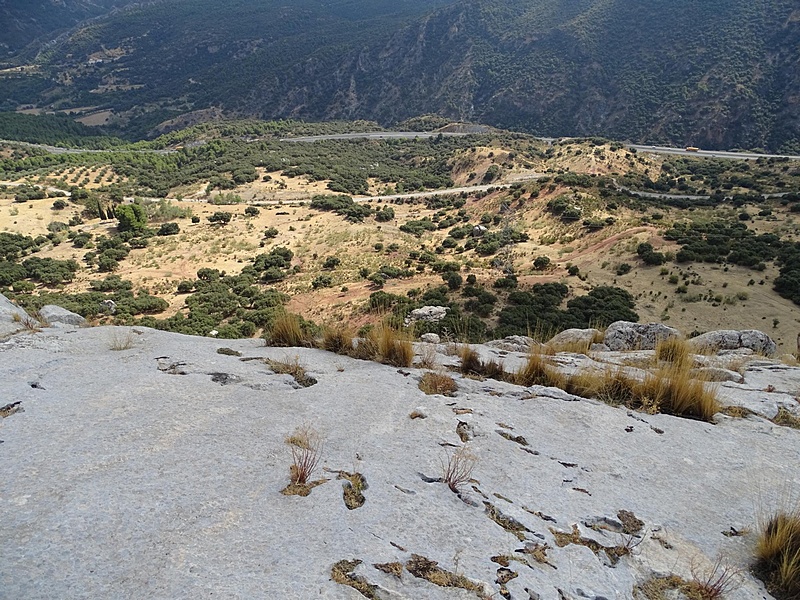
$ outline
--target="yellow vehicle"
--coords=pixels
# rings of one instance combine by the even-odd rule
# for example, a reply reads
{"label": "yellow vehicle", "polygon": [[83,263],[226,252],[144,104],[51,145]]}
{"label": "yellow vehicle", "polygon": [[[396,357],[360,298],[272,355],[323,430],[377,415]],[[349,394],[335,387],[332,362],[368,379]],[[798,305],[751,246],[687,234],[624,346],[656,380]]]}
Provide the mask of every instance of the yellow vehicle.
{"label": "yellow vehicle", "polygon": [[691,146],[689,146],[684,149],[688,152],[699,152],[700,149],[697,147]]}

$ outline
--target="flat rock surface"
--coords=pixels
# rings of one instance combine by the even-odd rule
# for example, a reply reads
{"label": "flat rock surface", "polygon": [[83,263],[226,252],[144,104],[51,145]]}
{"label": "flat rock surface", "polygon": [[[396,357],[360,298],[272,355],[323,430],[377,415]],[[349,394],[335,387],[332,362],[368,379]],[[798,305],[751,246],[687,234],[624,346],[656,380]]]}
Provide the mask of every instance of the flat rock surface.
{"label": "flat rock surface", "polygon": [[[339,560],[362,560],[356,571],[381,599],[478,599],[478,592],[437,586],[404,570],[398,579],[372,564],[410,561],[412,553],[428,557],[499,598],[499,564],[491,557],[512,556],[507,592],[514,599],[631,599],[633,586],[657,572],[691,577],[691,571],[709,568],[717,556],[744,571],[729,600],[770,597],[747,571],[756,534],[730,537],[722,533],[754,527],[757,515],[788,489],[800,489],[800,432],[759,419],[718,418],[718,424],[627,411],[546,388],[526,388],[453,376],[460,388],[453,397],[423,394],[417,387],[423,372],[360,361],[317,350],[266,348],[257,340],[211,340],[137,328],[87,328],[19,334],[0,344],[1,405],[20,401],[24,410],[0,420],[0,597],[12,599],[95,598],[205,599],[210,598],[364,598],[360,593],[331,579],[331,569]],[[291,454],[284,438],[305,423],[325,438],[320,467],[313,477],[328,479],[305,497],[280,494],[289,481]],[[461,498],[438,480],[448,455],[462,445],[463,434],[477,459],[470,483],[461,486]],[[606,555],[579,544],[558,545],[555,532],[571,532],[575,525],[582,536],[608,546],[635,543],[634,551],[611,566]],[[339,471],[362,473],[368,483],[363,506],[350,510],[345,505]],[[260,359],[298,360],[319,383],[298,388],[290,375],[277,375]],[[619,528],[619,510],[632,511],[644,524],[638,538],[624,535]],[[547,543],[545,564],[520,549]],[[782,388],[794,386],[796,371],[781,371]],[[215,352],[222,345],[242,353],[243,359]],[[427,418],[408,418],[415,409]]]}

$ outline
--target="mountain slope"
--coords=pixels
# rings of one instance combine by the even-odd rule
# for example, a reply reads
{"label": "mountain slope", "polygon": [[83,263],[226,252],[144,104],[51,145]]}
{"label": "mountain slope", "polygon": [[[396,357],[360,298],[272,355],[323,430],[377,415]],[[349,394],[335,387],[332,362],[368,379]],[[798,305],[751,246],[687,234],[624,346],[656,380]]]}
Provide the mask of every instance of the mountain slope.
{"label": "mountain slope", "polygon": [[[800,11],[792,0],[715,0],[636,3],[632,0],[475,0],[454,3],[404,2],[296,2],[290,6],[241,0],[220,6],[207,0],[153,4],[120,12],[80,30],[49,52],[41,65],[58,84],[50,97],[72,104],[106,102],[141,125],[183,112],[215,106],[233,113],[266,117],[367,118],[390,124],[421,113],[433,113],[550,135],[596,135],[708,147],[763,147],[788,150],[800,148],[800,52]],[[11,94],[18,101],[30,101],[30,93]]]}
{"label": "mountain slope", "polygon": [[86,19],[102,15],[116,8],[131,4],[134,0],[0,0],[0,20],[3,24],[0,34],[0,48],[12,53],[21,49],[38,37],[67,29]]}

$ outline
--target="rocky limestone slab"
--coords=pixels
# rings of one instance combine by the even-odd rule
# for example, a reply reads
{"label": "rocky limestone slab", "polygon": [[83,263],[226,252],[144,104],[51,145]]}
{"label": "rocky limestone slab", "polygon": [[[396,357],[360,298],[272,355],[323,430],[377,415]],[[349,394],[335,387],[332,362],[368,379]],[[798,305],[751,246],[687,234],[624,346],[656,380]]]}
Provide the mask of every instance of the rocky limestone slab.
{"label": "rocky limestone slab", "polygon": [[571,328],[563,331],[552,337],[547,343],[550,347],[557,348],[574,345],[586,345],[587,349],[595,340],[600,338],[602,334],[599,330],[592,328],[585,329]]}
{"label": "rocky limestone slab", "polygon": [[7,299],[4,295],[0,294],[0,338],[2,338],[22,330],[25,328],[22,322],[30,318],[24,310]]}
{"label": "rocky limestone slab", "polygon": [[[417,386],[422,370],[387,366],[310,349],[262,347],[260,340],[225,340],[223,345],[243,355],[217,354],[221,341],[137,328],[48,329],[1,344],[0,376],[4,397],[21,403],[24,409],[0,420],[0,540],[0,596],[30,600],[61,598],[362,598],[358,592],[332,578],[335,565],[353,565],[339,581],[362,580],[377,598],[476,599],[479,592],[438,586],[424,578],[420,564],[458,575],[488,597],[630,599],[634,587],[655,572],[691,577],[692,570],[708,568],[719,554],[741,571],[741,583],[726,600],[770,598],[748,569],[754,536],[728,537],[721,532],[755,527],[756,506],[766,507],[789,486],[800,486],[800,432],[756,419],[720,418],[718,425],[615,408],[555,390],[453,376],[459,388],[453,397],[424,394]],[[289,482],[291,453],[285,437],[303,424],[315,428],[325,441],[314,480],[325,479],[305,496],[280,494]],[[476,462],[460,497],[439,481],[444,466],[464,443]],[[635,552],[614,562],[595,545],[612,548],[626,541],[616,524],[623,509],[642,521]],[[264,364],[265,358],[300,362],[319,383],[298,390]],[[364,504],[351,510],[345,502],[346,473],[365,477]],[[136,330],[127,350],[110,350],[115,335]],[[481,355],[499,351],[480,346]],[[417,409],[427,418],[409,417]],[[532,552],[545,553],[540,563]]]}
{"label": "rocky limestone slab", "polygon": [[39,314],[47,323],[51,324],[59,323],[68,325],[81,326],[86,325],[86,319],[82,316],[56,305],[46,305],[40,309]]}
{"label": "rocky limestone slab", "polygon": [[613,351],[644,350],[654,350],[658,341],[680,336],[679,332],[674,328],[658,323],[637,323],[625,321],[617,321],[608,326],[605,334],[604,343]]}
{"label": "rocky limestone slab", "polygon": [[718,352],[722,350],[733,350],[748,349],[765,356],[771,356],[775,354],[777,347],[774,341],[766,334],[757,330],[719,330],[705,333],[688,340],[691,348],[697,352]]}

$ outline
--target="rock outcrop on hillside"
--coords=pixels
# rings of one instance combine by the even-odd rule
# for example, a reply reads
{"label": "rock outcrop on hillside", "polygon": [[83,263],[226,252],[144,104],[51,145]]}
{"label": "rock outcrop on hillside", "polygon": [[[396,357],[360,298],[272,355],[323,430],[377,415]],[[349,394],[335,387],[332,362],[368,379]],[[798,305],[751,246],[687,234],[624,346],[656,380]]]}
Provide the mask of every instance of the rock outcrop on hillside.
{"label": "rock outcrop on hillside", "polygon": [[[1,404],[19,403],[0,420],[0,591],[7,598],[404,598],[625,599],[652,577],[674,574],[688,580],[713,571],[715,561],[742,570],[727,598],[734,600],[771,597],[750,573],[757,517],[788,489],[800,487],[800,431],[767,420],[777,406],[797,416],[800,369],[763,359],[742,365],[742,381],[718,384],[723,403],[750,407],[755,412],[739,419],[719,413],[711,423],[614,407],[557,389],[464,377],[451,370],[457,389],[450,395],[427,395],[418,388],[425,369],[392,367],[311,349],[265,347],[262,341],[197,338],[137,327],[82,328],[67,326],[14,335],[0,344]],[[653,352],[557,354],[552,362],[562,371],[622,366],[643,371]],[[305,495],[286,494],[293,454],[306,431],[317,435],[318,464]],[[524,353],[477,345],[479,354],[514,369],[526,362]],[[442,481],[443,467],[456,460],[471,468],[454,492]],[[280,374],[280,363],[305,367],[308,387],[300,386],[292,373]],[[436,357],[441,372],[455,360],[442,344]],[[721,365],[716,357],[697,357],[708,368]]]}

